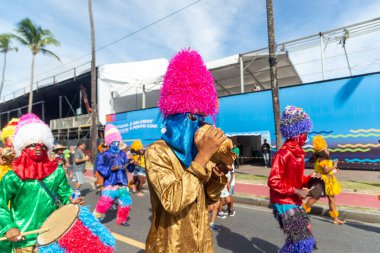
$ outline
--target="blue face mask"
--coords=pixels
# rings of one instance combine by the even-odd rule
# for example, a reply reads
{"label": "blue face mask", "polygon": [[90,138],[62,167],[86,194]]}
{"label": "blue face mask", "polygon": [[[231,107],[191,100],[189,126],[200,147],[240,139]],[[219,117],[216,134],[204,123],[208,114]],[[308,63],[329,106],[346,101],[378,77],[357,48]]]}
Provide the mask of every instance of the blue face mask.
{"label": "blue face mask", "polygon": [[164,122],[166,128],[166,132],[162,135],[161,139],[165,141],[171,148],[177,157],[184,166],[188,168],[194,159],[198,152],[194,143],[194,136],[196,132],[199,128],[205,124],[203,116],[186,113],[187,114],[180,114],[172,115],[166,118]]}
{"label": "blue face mask", "polygon": [[109,147],[110,152],[114,154],[116,154],[120,151],[119,146],[119,142],[115,141],[111,143]]}

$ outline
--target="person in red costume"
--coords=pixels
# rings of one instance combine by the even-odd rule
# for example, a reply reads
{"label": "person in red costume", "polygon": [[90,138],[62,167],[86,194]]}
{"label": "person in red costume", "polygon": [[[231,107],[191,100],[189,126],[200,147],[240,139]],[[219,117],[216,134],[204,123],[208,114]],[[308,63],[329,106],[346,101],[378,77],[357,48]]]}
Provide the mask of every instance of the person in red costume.
{"label": "person in red costume", "polygon": [[317,175],[304,176],[305,159],[305,155],[302,147],[305,143],[307,139],[307,132],[310,132],[312,128],[312,123],[308,115],[300,108],[293,106],[287,106],[281,116],[280,129],[282,135],[286,140],[282,147],[275,155],[272,162],[272,168],[268,180],[268,185],[270,188],[270,201],[273,206],[273,212],[275,217],[286,236],[286,242],[279,252],[286,253],[305,253],[312,252],[316,247],[316,243],[312,234],[310,221],[305,211],[302,207],[302,199],[308,195],[308,190],[304,188],[311,177]]}

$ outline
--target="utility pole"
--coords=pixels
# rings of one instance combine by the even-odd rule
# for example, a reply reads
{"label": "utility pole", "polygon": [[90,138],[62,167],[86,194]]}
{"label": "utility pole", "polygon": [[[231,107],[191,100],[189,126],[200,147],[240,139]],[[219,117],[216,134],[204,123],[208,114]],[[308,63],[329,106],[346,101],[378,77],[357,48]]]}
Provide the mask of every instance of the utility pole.
{"label": "utility pole", "polygon": [[273,4],[273,0],[266,0],[267,21],[268,39],[269,58],[270,72],[271,83],[272,97],[272,102],[273,106],[275,127],[276,145],[276,149],[279,150],[282,144],[282,138],[280,130],[280,108],[279,89],[277,77],[277,68],[276,51],[276,47],[274,27],[274,19]]}
{"label": "utility pole", "polygon": [[91,35],[92,61],[91,62],[91,121],[92,123],[90,135],[91,135],[91,156],[93,163],[97,152],[98,125],[97,109],[97,105],[96,100],[97,100],[96,69],[95,44],[95,35],[93,15],[92,8],[92,0],[88,0],[89,16],[90,19]]}

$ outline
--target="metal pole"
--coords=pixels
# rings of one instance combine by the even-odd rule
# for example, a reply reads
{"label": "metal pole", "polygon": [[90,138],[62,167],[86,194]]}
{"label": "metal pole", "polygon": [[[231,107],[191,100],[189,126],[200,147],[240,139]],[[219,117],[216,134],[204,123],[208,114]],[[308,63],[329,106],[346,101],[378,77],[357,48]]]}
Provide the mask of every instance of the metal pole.
{"label": "metal pole", "polygon": [[350,65],[346,49],[346,42],[349,37],[349,32],[346,28],[344,31],[344,34],[342,40],[342,46],[344,50],[345,55],[348,67],[350,75],[351,77],[352,75],[351,67]]}
{"label": "metal pole", "polygon": [[324,71],[324,48],[323,35],[324,34],[320,33],[320,47],[321,59],[322,75],[322,80],[326,79],[325,78]]}
{"label": "metal pole", "polygon": [[344,44],[343,47],[344,50],[347,63],[350,75],[351,77],[352,75],[352,73],[350,64],[346,50],[346,48]]}
{"label": "metal pole", "polygon": [[146,96],[145,89],[145,85],[142,85],[142,109],[145,109],[146,107]]}
{"label": "metal pole", "polygon": [[62,116],[62,96],[59,96],[59,117],[61,120]]}
{"label": "metal pole", "polygon": [[241,89],[241,93],[244,93],[244,68],[243,57],[241,56],[239,56],[240,64],[240,75]]}
{"label": "metal pole", "polygon": [[45,121],[45,112],[44,101],[42,101],[42,121]]}

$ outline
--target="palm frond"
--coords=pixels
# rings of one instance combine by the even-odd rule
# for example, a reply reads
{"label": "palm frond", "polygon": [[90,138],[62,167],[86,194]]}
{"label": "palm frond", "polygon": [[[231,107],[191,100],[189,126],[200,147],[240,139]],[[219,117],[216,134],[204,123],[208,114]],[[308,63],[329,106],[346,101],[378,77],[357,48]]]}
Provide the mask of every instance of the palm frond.
{"label": "palm frond", "polygon": [[11,47],[12,41],[15,37],[16,36],[10,33],[6,33],[4,34],[0,34],[0,52],[2,53],[15,50],[15,51],[19,50],[15,47]]}
{"label": "palm frond", "polygon": [[[26,44],[30,44],[34,42],[36,35],[36,28],[35,26],[29,18],[26,18],[22,20],[16,25],[16,31],[18,36],[23,38],[23,41],[27,41],[28,43]],[[24,44],[21,40],[19,41]]]}
{"label": "palm frond", "polygon": [[49,50],[44,48],[42,48],[41,47],[40,52],[46,55],[51,56],[55,58],[59,61],[61,61],[60,59],[56,54]]}

